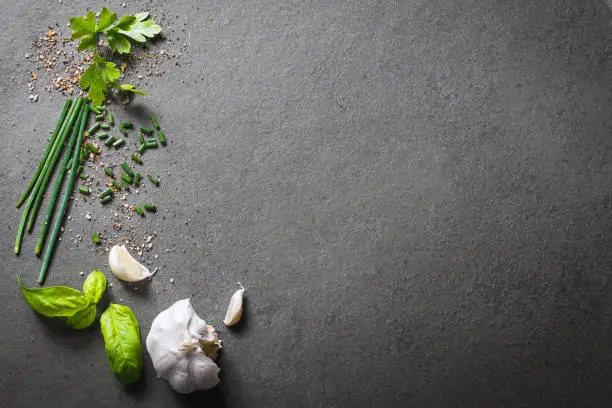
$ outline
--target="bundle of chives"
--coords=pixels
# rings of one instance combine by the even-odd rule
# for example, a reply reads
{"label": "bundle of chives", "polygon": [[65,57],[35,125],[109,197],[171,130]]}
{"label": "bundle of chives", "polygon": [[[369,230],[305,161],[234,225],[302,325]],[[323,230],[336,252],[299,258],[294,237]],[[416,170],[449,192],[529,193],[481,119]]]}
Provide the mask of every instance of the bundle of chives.
{"label": "bundle of chives", "polygon": [[76,114],[81,105],[81,101],[77,99],[77,103],[71,104],[68,114],[64,116],[62,125],[55,127],[60,129],[45,157],[44,163],[36,178],[33,188],[27,188],[25,195],[29,194],[18,229],[14,250],[15,254],[19,254],[22,236],[29,215],[33,205],[35,205],[35,210],[31,219],[32,223],[47,185],[50,176],[62,150],[65,137],[76,119]]}
{"label": "bundle of chives", "polygon": [[89,107],[87,103],[83,103],[81,107],[80,119],[80,123],[78,126],[78,131],[76,143],[77,149],[74,150],[73,155],[73,164],[64,194],[51,234],[39,276],[39,283],[43,285],[48,268],[55,248],[57,237],[59,233],[72,191],[75,184],[75,180],[77,176],[77,172],[80,150],[78,147],[82,145],[83,136],[86,126],[89,113]]}
{"label": "bundle of chives", "polygon": [[76,142],[78,129],[78,126],[74,126],[59,170],[59,177],[57,177],[50,199],[47,209],[47,213],[41,228],[39,239],[35,248],[35,255],[40,256],[44,243],[50,222],[52,218],[59,192],[64,182],[64,177],[61,175],[65,175],[67,169],[74,161],[72,157]]}

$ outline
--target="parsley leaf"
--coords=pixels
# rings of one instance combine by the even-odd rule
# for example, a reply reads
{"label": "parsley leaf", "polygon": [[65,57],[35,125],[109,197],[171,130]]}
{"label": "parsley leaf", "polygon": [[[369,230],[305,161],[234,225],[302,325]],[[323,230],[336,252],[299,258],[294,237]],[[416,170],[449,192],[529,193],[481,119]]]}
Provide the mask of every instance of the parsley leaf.
{"label": "parsley leaf", "polygon": [[78,46],[78,50],[95,49],[97,40],[96,31],[96,18],[93,12],[89,11],[85,17],[76,17],[70,18],[70,24],[72,31],[71,37],[74,39],[81,39],[81,40]]}
{"label": "parsley leaf", "polygon": [[142,43],[146,42],[148,38],[149,39],[160,33],[162,30],[160,26],[156,24],[153,20],[149,20],[149,13],[145,12],[143,13],[139,13],[135,15],[136,22],[127,29],[119,29],[119,32],[124,35],[137,42]]}
{"label": "parsley leaf", "polygon": [[113,23],[117,20],[117,16],[115,13],[111,13],[108,9],[104,8],[102,8],[100,12],[99,20],[97,25],[96,26],[96,30],[97,32],[101,32],[110,27],[112,23]]}
{"label": "parsley leaf", "polygon": [[87,70],[82,74],[80,81],[80,87],[88,92],[88,97],[95,105],[99,105],[103,104],[109,85],[114,83],[121,75],[120,71],[113,62],[107,62],[100,56],[96,54],[93,62]]}

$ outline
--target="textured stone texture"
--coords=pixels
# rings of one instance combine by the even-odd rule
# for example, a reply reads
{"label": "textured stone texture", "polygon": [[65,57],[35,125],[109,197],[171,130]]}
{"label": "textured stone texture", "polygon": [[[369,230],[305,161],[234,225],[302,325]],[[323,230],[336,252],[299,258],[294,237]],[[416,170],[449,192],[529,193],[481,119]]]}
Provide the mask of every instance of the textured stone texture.
{"label": "textured stone texture", "polygon": [[[157,246],[185,248],[162,256],[165,267],[147,288],[133,293],[115,281],[110,299],[129,301],[146,334],[155,315],[176,300],[191,296],[199,315],[220,322],[237,280],[249,289],[245,320],[239,331],[223,330],[222,385],[214,391],[186,396],[176,395],[155,375],[147,355],[142,383],[125,390],[109,373],[98,328],[80,333],[68,332],[34,315],[18,294],[16,272],[34,281],[40,262],[30,254],[34,239],[27,239],[22,257],[11,254],[18,214],[13,205],[36,164],[28,152],[39,150],[61,107],[63,98],[28,103],[25,85],[30,66],[22,58],[44,27],[85,11],[85,2],[1,1],[2,7],[0,160],[3,170],[0,197],[5,216],[1,223],[0,358],[4,371],[0,386],[3,407],[355,407],[607,407],[612,395],[611,181],[612,175],[611,13],[603,1],[548,0],[507,2],[499,0],[443,1],[221,1],[128,3],[127,12],[151,4],[175,27],[186,20],[186,31],[172,34],[188,42],[192,64],[174,68],[135,105],[156,110],[173,143],[154,163],[160,171],[171,168],[156,200],[159,208],[171,208],[171,217],[149,217],[144,225],[160,234]],[[78,271],[104,267],[105,259],[63,242],[48,283],[80,286]],[[87,222],[74,207],[71,227],[87,232]],[[119,8],[120,1],[93,2],[87,5]]]}

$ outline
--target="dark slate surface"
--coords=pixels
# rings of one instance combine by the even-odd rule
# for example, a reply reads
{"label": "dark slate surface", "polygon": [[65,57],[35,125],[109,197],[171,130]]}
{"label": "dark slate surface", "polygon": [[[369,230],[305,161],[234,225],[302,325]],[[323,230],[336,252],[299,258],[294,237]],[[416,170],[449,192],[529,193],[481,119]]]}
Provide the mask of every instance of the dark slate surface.
{"label": "dark slate surface", "polygon": [[[98,328],[80,333],[65,331],[34,315],[18,293],[15,272],[33,282],[40,262],[30,255],[34,239],[26,240],[24,257],[13,257],[12,248],[18,213],[13,204],[36,164],[26,152],[39,150],[64,101],[42,93],[38,103],[28,103],[26,88],[30,67],[23,57],[44,27],[85,11],[83,1],[3,1],[2,5],[0,161],[3,169],[0,198],[5,217],[1,223],[0,361],[4,371],[0,384],[2,407],[415,407],[606,407],[612,395],[611,181],[612,117],[610,44],[612,15],[603,1],[265,1],[143,2],[128,4],[127,12],[155,5],[155,14],[165,13],[172,35],[188,42],[192,64],[172,68],[135,106],[156,111],[173,143],[153,164],[160,171],[171,169],[155,201],[171,213],[166,219],[149,217],[142,228],[159,231],[156,248],[183,247],[160,258],[163,269],[146,290],[132,292],[115,282],[110,298],[131,304],[146,335],[154,316],[174,301],[191,295],[198,314],[219,324],[237,280],[248,286],[245,324],[234,333],[219,327],[226,348],[220,362],[224,380],[217,390],[185,397],[174,393],[156,376],[146,353],[143,381],[127,390],[110,376]],[[106,258],[63,242],[48,283],[80,286],[78,271],[104,267]],[[89,226],[76,207],[71,227],[87,235]],[[89,3],[121,10],[120,1]]]}

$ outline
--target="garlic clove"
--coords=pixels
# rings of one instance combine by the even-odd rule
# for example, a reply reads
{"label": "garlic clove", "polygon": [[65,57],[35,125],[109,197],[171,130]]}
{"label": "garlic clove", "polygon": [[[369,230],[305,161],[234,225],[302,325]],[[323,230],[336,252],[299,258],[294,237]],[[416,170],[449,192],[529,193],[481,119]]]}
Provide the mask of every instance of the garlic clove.
{"label": "garlic clove", "polygon": [[242,315],[243,303],[243,294],[245,289],[239,282],[240,288],[236,291],[235,291],[230,300],[223,323],[227,326],[231,326],[235,325],[239,322]]}
{"label": "garlic clove", "polygon": [[109,265],[111,270],[115,276],[122,280],[130,282],[138,282],[150,277],[153,275],[147,268],[135,260],[125,247],[125,245],[118,246],[113,246],[109,254]]}

